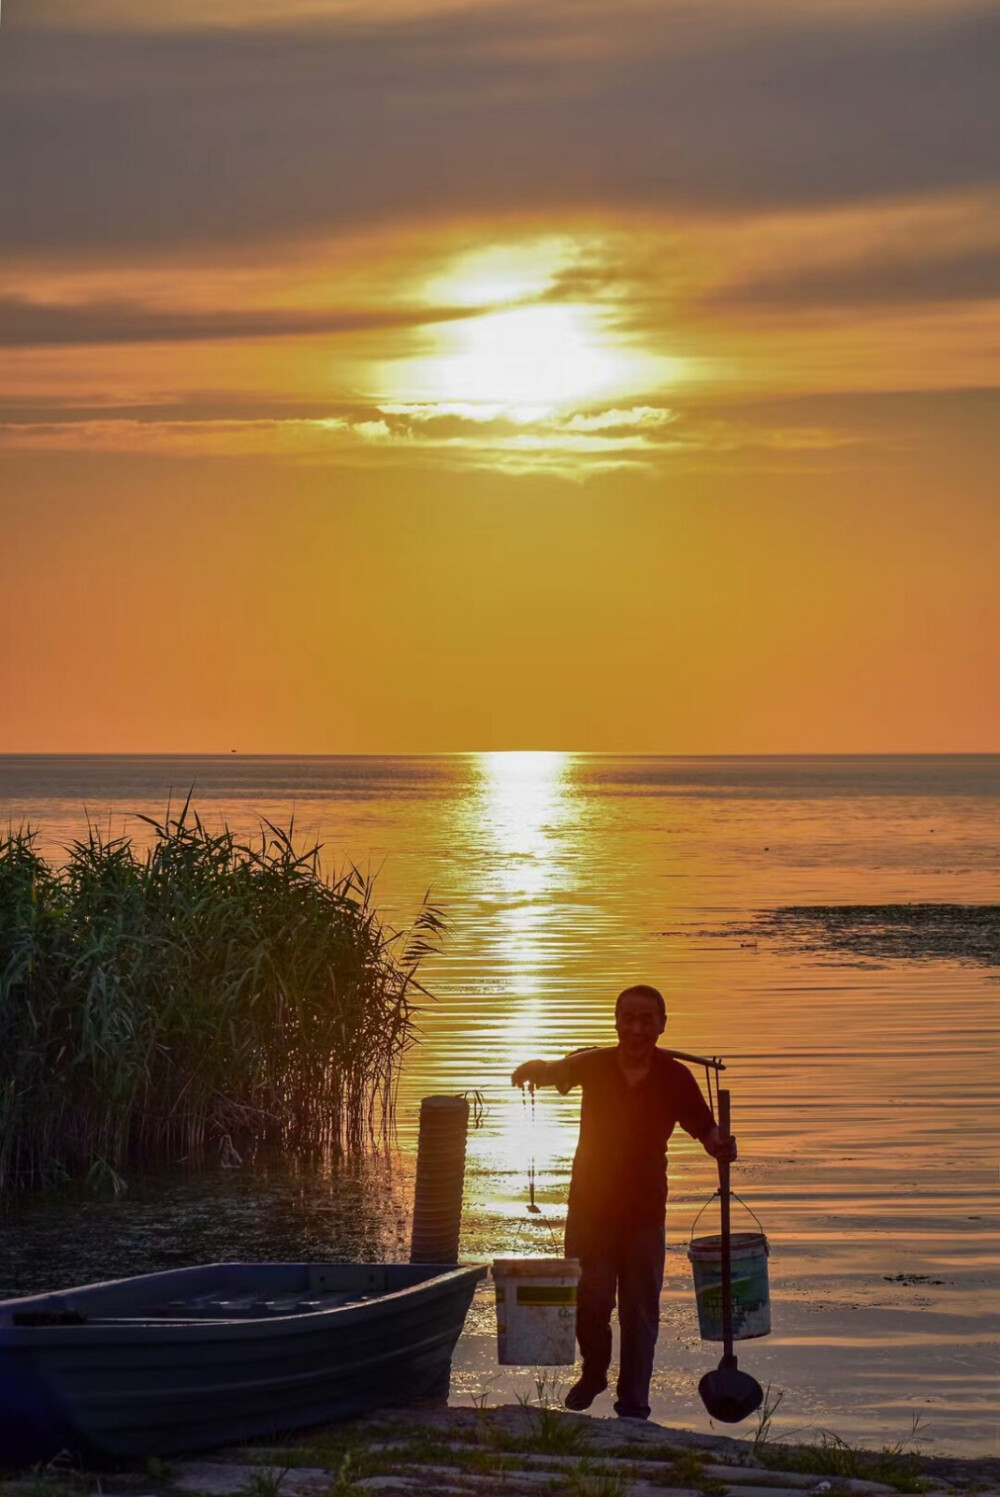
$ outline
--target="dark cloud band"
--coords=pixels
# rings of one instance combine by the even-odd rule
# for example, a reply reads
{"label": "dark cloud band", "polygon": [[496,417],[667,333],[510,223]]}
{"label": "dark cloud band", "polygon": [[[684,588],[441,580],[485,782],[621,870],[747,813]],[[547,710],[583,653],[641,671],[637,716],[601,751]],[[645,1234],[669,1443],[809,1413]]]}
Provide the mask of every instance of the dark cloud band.
{"label": "dark cloud band", "polygon": [[915,304],[994,300],[1000,297],[1000,245],[946,256],[932,252],[919,259],[919,242],[893,256],[883,254],[837,266],[814,266],[729,286],[711,298],[713,306],[772,311],[876,306],[887,308]]}
{"label": "dark cloud band", "polygon": [[286,311],[160,312],[126,302],[98,301],[69,305],[44,304],[17,297],[0,297],[0,347],[35,347],[274,338],[319,335],[330,336],[416,327],[473,317],[479,309],[453,308],[339,310],[295,313]]}
{"label": "dark cloud band", "polygon": [[373,29],[134,35],[21,30],[7,2],[0,65],[0,250],[57,252],[292,237],[403,217],[582,208],[758,208],[930,192],[994,182],[1000,177],[1000,14],[986,10],[769,14],[763,7],[722,3],[699,11],[669,3],[635,9],[625,27],[616,7],[585,8],[586,25],[576,29],[563,6],[482,10]]}

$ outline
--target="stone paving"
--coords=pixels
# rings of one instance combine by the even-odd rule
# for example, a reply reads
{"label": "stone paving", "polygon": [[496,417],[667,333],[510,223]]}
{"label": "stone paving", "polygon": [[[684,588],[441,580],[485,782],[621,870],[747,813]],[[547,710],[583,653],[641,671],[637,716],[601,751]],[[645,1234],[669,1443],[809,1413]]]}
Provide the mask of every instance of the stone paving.
{"label": "stone paving", "polygon": [[284,1442],[165,1462],[93,1476],[54,1467],[3,1484],[3,1497],[265,1497],[409,1497],[427,1493],[437,1497],[689,1497],[887,1497],[898,1491],[926,1493],[926,1497],[1000,1497],[1000,1459],[967,1460],[897,1456],[878,1472],[889,1480],[868,1479],[843,1469],[864,1470],[877,1453],[850,1452],[846,1446],[826,1451],[829,1470],[814,1469],[825,1457],[820,1447],[754,1446],[753,1439],[703,1435],[656,1424],[572,1414],[551,1405],[518,1405],[493,1408],[420,1407],[381,1412],[349,1423],[311,1431]]}
{"label": "stone paving", "polygon": [[700,1435],[655,1424],[570,1414],[558,1408],[515,1405],[491,1409],[412,1409],[381,1413],[285,1446],[243,1450],[226,1459],[173,1462],[169,1486],[184,1497],[349,1497],[350,1493],[400,1497],[421,1493],[455,1497],[657,1497],[827,1497],[878,1497],[901,1490],[924,1491],[931,1497],[954,1497],[960,1492],[1000,1497],[1000,1460],[973,1461],[909,1458],[899,1461],[894,1483],[785,1467],[810,1458],[784,1446],[779,1457],[745,1439]]}

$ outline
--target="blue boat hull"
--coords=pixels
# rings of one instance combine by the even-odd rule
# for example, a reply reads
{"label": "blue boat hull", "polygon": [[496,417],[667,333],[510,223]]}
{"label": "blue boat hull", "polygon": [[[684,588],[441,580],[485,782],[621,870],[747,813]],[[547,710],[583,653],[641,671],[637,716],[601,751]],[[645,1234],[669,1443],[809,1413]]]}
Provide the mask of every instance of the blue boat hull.
{"label": "blue boat hull", "polygon": [[[439,1393],[446,1389],[451,1357],[483,1267],[420,1265],[227,1265],[175,1271],[0,1304],[0,1459],[20,1464],[68,1450],[90,1460],[148,1458],[260,1438]],[[285,1312],[282,1298],[298,1294],[302,1304]]]}

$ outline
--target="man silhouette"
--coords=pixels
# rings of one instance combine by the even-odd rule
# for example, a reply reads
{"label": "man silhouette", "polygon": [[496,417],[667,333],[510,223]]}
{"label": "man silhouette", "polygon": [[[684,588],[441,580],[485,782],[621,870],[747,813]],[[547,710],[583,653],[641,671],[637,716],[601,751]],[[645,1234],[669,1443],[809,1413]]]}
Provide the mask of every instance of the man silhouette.
{"label": "man silhouette", "polygon": [[606,1387],[612,1347],[610,1319],[617,1294],[621,1347],[615,1411],[622,1418],[647,1418],[665,1258],[666,1145],[677,1122],[715,1158],[736,1159],[735,1139],[726,1144],[691,1072],[656,1044],[667,1023],[665,1002],[658,989],[641,983],[622,990],[615,1004],[617,1046],[576,1052],[554,1062],[531,1060],[517,1067],[512,1076],[514,1086],[555,1086],[563,1095],[578,1084],[582,1089],[580,1134],[572,1170],[565,1238],[565,1254],[579,1259],[581,1266],[577,1311],[577,1336],[582,1359],[582,1375],[564,1399],[568,1409],[585,1410]]}

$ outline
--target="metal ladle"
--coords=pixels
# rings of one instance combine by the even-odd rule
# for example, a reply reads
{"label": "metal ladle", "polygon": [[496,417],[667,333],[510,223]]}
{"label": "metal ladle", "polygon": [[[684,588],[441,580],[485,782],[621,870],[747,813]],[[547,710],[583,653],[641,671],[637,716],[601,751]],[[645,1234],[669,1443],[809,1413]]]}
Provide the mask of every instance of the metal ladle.
{"label": "metal ladle", "polygon": [[[730,1164],[728,1159],[719,1158],[718,1162],[721,1223],[722,1312],[724,1353],[718,1368],[705,1374],[699,1382],[699,1392],[703,1403],[712,1418],[724,1423],[739,1423],[760,1407],[763,1401],[763,1389],[751,1375],[740,1371],[733,1349],[732,1283],[731,1260],[730,1204]],[[730,1091],[721,1089],[718,1093],[720,1137],[727,1144],[731,1139],[731,1118]]]}

